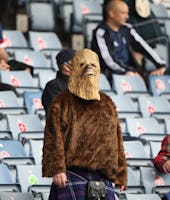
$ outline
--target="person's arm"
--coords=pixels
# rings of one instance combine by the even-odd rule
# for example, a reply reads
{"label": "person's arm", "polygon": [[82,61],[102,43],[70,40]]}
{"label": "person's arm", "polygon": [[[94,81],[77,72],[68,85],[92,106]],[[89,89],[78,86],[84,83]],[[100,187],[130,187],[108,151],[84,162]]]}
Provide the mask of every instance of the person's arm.
{"label": "person's arm", "polygon": [[4,60],[6,64],[8,61],[8,55],[5,49],[0,47],[0,59]]}
{"label": "person's arm", "polygon": [[[170,173],[170,167],[169,163],[170,159],[170,135],[167,136],[163,139],[160,152],[158,154],[153,160],[154,165],[158,170],[163,172],[166,173],[169,171]],[[169,165],[169,169],[168,167]]]}
{"label": "person's arm", "polygon": [[149,46],[145,40],[137,33],[135,29],[131,27],[130,30],[130,35],[131,41],[130,41],[133,48],[135,48],[135,50],[139,52],[145,56],[149,59],[156,65],[157,69],[161,69],[158,71],[155,70],[155,74],[154,72],[153,75],[161,75],[165,72],[166,68],[166,61],[161,58],[153,48]]}

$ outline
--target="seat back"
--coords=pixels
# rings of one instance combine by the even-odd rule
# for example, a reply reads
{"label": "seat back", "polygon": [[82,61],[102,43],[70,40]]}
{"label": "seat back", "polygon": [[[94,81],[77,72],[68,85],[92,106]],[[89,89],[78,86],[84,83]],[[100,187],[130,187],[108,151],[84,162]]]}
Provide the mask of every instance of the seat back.
{"label": "seat back", "polygon": [[42,152],[43,144],[43,140],[29,140],[30,150],[30,154],[29,152],[30,156],[32,156],[34,158],[35,162],[35,164],[40,165],[41,165],[42,161]]}
{"label": "seat back", "polygon": [[0,193],[0,200],[17,199],[15,200],[34,200],[34,199],[33,195],[27,192],[6,192],[8,191],[4,192],[5,191],[1,192]]}
{"label": "seat back", "polygon": [[111,91],[111,87],[109,82],[106,76],[104,75],[106,74],[101,73],[100,76],[100,81],[99,86],[100,90],[107,91]]}
{"label": "seat back", "polygon": [[156,194],[128,194],[128,193],[124,196],[126,196],[126,200],[138,200],[136,199],[143,200],[161,200],[160,196]]}

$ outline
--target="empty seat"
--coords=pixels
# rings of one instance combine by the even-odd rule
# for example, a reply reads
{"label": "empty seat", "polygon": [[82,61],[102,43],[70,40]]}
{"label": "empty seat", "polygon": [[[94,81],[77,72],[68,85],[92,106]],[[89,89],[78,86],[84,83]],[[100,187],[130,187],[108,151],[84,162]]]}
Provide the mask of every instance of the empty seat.
{"label": "empty seat", "polygon": [[27,113],[30,114],[37,114],[41,117],[42,115],[42,118],[45,114],[41,99],[42,95],[42,91],[38,91],[40,92],[24,92],[23,94],[24,104],[27,109]]}
{"label": "empty seat", "polygon": [[111,91],[111,87],[109,82],[105,74],[101,73],[100,75],[100,79],[99,88],[101,91]]}
{"label": "empty seat", "polygon": [[34,74],[37,74],[38,69],[39,70],[43,70],[52,68],[50,64],[45,56],[42,52],[35,51],[29,50],[24,50],[20,51],[15,51],[15,59],[19,61],[29,65],[33,67],[34,69]]}
{"label": "empty seat", "polygon": [[161,200],[160,196],[157,194],[127,194],[129,193],[125,194],[126,198],[126,200],[138,200],[136,199],[143,200]]}
{"label": "empty seat", "polygon": [[155,118],[127,118],[126,121],[127,127],[127,131],[130,135],[131,136],[135,137],[142,138],[148,141],[161,141],[165,135],[164,128]]}
{"label": "empty seat", "polygon": [[42,152],[43,144],[43,140],[34,140],[30,139],[29,142],[29,155],[34,158],[35,164],[40,165],[41,165],[42,161]]}
{"label": "empty seat", "polygon": [[42,172],[42,166],[40,165],[18,165],[16,166],[17,176],[17,180],[20,185],[21,185],[21,191],[24,192],[29,192],[35,195],[41,193],[48,192],[50,191],[50,187],[52,182],[52,179],[50,178],[43,178],[42,175],[41,170]]}
{"label": "empty seat", "polygon": [[[14,183],[12,180],[12,178],[10,172],[8,168],[5,164],[0,164],[0,178],[1,176],[0,181],[0,193],[1,195],[1,191],[21,191],[21,189],[20,184]],[[1,196],[0,198],[1,200]]]}
{"label": "empty seat", "polygon": [[140,97],[138,101],[139,101],[139,108],[142,114],[142,117],[154,117],[160,120],[164,119],[165,118],[169,118],[170,116],[170,105],[168,101],[165,97],[159,96],[161,97],[149,97],[143,96],[141,97]]}
{"label": "empty seat", "polygon": [[142,143],[140,141],[136,140],[131,140],[133,141],[125,141],[123,142],[125,151],[126,161],[127,159],[127,164],[130,166],[138,166],[136,167],[143,166],[153,166],[152,160],[149,158]]}
{"label": "empty seat", "polygon": [[170,100],[170,75],[164,75],[162,76],[149,76],[148,78],[149,88],[154,96],[159,96],[161,95],[168,96]]}
{"label": "empty seat", "polygon": [[40,119],[39,119],[38,115],[32,114],[25,114],[21,115],[7,115],[7,120],[8,130],[10,130],[12,134],[13,139],[20,140],[24,140],[23,143],[26,140],[33,138],[37,138],[39,139],[43,138],[44,134],[44,128],[42,124]]}
{"label": "empty seat", "polygon": [[39,83],[39,87],[43,90],[45,87],[46,83],[50,81],[51,80],[56,78],[56,72],[51,70],[46,70],[48,71],[43,72],[45,71],[39,71],[38,75]]}
{"label": "empty seat", "polygon": [[146,189],[146,193],[157,193],[162,195],[168,192],[169,192],[170,180],[170,174],[168,174],[162,173],[158,171],[153,167],[141,167],[140,169],[141,175],[141,179]]}
{"label": "empty seat", "polygon": [[27,192],[6,192],[2,191],[4,192],[0,192],[0,200],[15,200],[13,199],[20,200],[34,200],[34,199],[33,195]]}
{"label": "empty seat", "polygon": [[75,33],[81,33],[83,32],[82,28],[83,18],[84,17],[87,15],[96,16],[96,19],[99,15],[99,19],[101,19],[102,11],[102,7],[98,1],[99,0],[80,0],[78,4],[76,0],[73,0],[73,7],[72,28],[72,32]]}
{"label": "empty seat", "polygon": [[155,141],[157,142],[151,141],[149,142],[150,148],[150,154],[152,158],[155,158],[159,152],[161,148],[161,141]]}
{"label": "empty seat", "polygon": [[41,90],[39,88],[35,86],[33,77],[32,77],[30,73],[24,70],[22,71],[0,71],[0,78],[1,82],[9,84],[15,87],[19,94],[21,94],[25,91],[37,91]]}
{"label": "empty seat", "polygon": [[118,94],[125,94],[130,96],[131,97],[136,98],[142,95],[150,96],[150,94],[147,89],[146,85],[144,81],[141,77],[137,76],[118,75],[117,75],[113,74],[112,77],[112,89]]}
{"label": "empty seat", "polygon": [[[27,1],[27,7],[26,12],[27,10],[27,14],[29,17],[29,30],[36,31],[54,31],[55,29],[55,23],[54,14],[53,5],[51,1]],[[39,12],[36,11],[38,10]]]}
{"label": "empty seat", "polygon": [[138,109],[136,105],[130,97],[125,95],[114,95],[110,96],[117,107],[117,110],[119,118],[136,117],[141,117],[141,114]]}
{"label": "empty seat", "polygon": [[26,152],[23,146],[20,141],[14,140],[0,140],[0,157],[3,163],[8,164],[6,165],[12,166],[20,163],[21,164],[34,164],[34,159],[26,154]]}
{"label": "empty seat", "polygon": [[34,31],[30,31],[28,32],[30,47],[32,48],[36,51],[54,50],[58,50],[62,48],[62,45],[60,40],[58,36],[55,32],[40,32]]}

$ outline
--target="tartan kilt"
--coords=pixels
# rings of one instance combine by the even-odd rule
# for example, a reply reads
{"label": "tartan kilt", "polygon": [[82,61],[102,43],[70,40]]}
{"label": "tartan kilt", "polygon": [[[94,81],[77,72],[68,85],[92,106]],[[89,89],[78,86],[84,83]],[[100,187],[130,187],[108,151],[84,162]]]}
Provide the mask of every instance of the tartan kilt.
{"label": "tartan kilt", "polygon": [[53,184],[52,183],[49,198],[49,200],[87,200],[87,182],[91,180],[92,181],[101,181],[99,180],[105,181],[106,187],[106,191],[107,197],[106,195],[106,200],[115,200],[113,187],[112,182],[105,178],[100,174],[96,172],[91,172],[83,169],[76,169],[72,170],[68,170],[67,173],[68,182],[65,188],[60,188]]}

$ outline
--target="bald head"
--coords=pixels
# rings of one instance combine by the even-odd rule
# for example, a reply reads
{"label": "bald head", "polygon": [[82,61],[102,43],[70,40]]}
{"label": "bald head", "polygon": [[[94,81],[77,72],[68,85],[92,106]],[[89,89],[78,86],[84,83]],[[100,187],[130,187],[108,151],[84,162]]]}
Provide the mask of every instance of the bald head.
{"label": "bald head", "polygon": [[106,8],[106,18],[107,24],[108,22],[111,27],[112,25],[119,28],[120,26],[124,25],[128,18],[128,14],[129,10],[128,5],[122,0],[111,0],[107,3]]}

